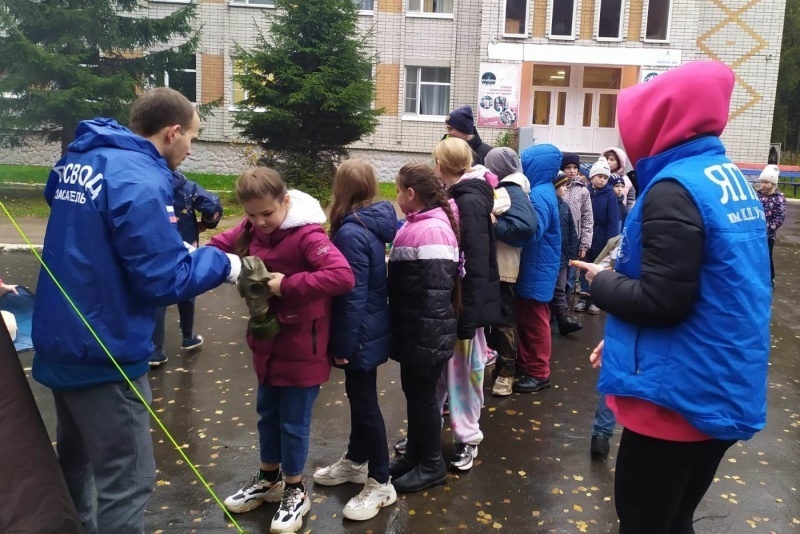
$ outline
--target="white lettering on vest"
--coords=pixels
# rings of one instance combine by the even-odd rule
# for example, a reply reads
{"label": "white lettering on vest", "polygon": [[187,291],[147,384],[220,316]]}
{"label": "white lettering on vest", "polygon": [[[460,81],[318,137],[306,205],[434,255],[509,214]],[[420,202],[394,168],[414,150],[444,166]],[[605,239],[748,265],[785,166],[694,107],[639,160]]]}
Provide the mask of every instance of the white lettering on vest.
{"label": "white lettering on vest", "polygon": [[738,202],[740,199],[735,190],[729,176],[725,172],[725,170],[722,165],[717,164],[706,168],[704,172],[707,178],[722,188],[722,195],[720,199],[721,204],[726,205],[729,201],[729,196],[733,201]]}
{"label": "white lettering on vest", "polygon": [[[103,174],[101,173],[94,175],[94,170],[92,166],[75,164],[70,163],[63,167],[57,167],[53,169],[59,176],[59,182],[66,184],[77,184],[88,190],[91,195],[92,199],[96,199],[102,190],[103,182]],[[64,197],[59,199],[66,200]]]}

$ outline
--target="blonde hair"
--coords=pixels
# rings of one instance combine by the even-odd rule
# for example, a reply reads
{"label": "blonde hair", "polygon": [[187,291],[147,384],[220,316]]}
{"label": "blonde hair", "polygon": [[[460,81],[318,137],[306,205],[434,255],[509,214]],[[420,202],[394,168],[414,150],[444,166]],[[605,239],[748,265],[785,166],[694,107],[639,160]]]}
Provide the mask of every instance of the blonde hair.
{"label": "blonde hair", "polygon": [[[287,194],[287,187],[280,174],[275,169],[264,167],[254,167],[243,171],[237,179],[235,186],[235,193],[237,200],[240,204],[252,200],[271,196],[278,202],[282,202]],[[237,240],[234,252],[241,257],[249,255],[249,247],[252,237],[252,225],[249,221],[244,225],[244,230]]]}
{"label": "blonde hair", "polygon": [[333,200],[330,212],[330,220],[331,226],[330,235],[334,236],[341,226],[343,219],[348,213],[353,212],[359,208],[371,205],[377,195],[378,188],[375,168],[365,159],[356,158],[343,161],[338,167],[333,182]]}
{"label": "blonde hair", "polygon": [[433,152],[434,159],[439,165],[442,170],[449,174],[460,176],[468,172],[472,168],[473,154],[472,150],[466,141],[453,137],[448,137],[438,143]]}

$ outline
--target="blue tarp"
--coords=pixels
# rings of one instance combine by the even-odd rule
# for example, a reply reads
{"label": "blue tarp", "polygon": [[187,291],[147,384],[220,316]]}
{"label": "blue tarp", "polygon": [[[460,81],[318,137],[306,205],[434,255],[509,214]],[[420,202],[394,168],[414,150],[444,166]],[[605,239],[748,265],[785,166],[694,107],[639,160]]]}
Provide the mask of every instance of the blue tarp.
{"label": "blue tarp", "polygon": [[18,295],[7,293],[0,298],[0,310],[4,310],[14,314],[17,324],[18,330],[17,337],[14,343],[17,352],[22,352],[33,349],[31,338],[32,317],[34,306],[34,294],[23,286],[17,286]]}

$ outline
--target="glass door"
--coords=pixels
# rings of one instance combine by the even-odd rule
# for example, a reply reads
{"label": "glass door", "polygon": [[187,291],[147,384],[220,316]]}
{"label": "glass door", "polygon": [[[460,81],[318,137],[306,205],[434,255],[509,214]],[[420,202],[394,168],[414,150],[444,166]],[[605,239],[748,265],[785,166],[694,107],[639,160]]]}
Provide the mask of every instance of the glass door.
{"label": "glass door", "polygon": [[552,143],[558,146],[563,146],[567,136],[568,110],[568,97],[570,90],[571,70],[570,66],[535,64],[533,70],[533,86],[531,108],[532,112],[531,123],[534,128],[534,135],[535,143]]}

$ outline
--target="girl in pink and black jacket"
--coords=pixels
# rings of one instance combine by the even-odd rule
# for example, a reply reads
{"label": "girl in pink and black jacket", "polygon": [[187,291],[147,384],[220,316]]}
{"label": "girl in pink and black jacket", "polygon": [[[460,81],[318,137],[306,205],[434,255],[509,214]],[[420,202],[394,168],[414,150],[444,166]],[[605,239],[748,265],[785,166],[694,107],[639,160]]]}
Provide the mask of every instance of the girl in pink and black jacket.
{"label": "girl in pink and black jacket", "polygon": [[318,201],[301,191],[288,191],[278,172],[267,168],[254,168],[244,172],[236,181],[236,196],[248,216],[239,225],[213,238],[208,245],[243,256],[257,256],[274,276],[267,284],[272,295],[268,304],[280,324],[280,331],[271,339],[256,340],[248,332],[247,341],[253,352],[253,361],[258,381],[257,410],[259,414],[260,469],[251,482],[225,500],[225,505],[231,512],[246,512],[254,509],[264,502],[282,502],[272,521],[271,531],[294,532],[300,529],[310,504],[302,479],[309,445],[311,411],[321,384],[329,379],[331,364],[327,351],[330,332],[332,297],[348,292],[355,284],[350,264],[328,238],[321,224],[327,220]]}
{"label": "girl in pink and black jacket", "polygon": [[399,206],[406,215],[406,222],[396,235],[388,265],[388,283],[392,337],[391,358],[400,363],[402,387],[407,400],[408,442],[404,453],[390,465],[390,476],[397,492],[416,492],[445,482],[447,469],[442,456],[441,437],[441,414],[436,395],[437,384],[447,361],[452,357],[457,337],[456,298],[454,292],[458,275],[459,255],[456,221],[447,199],[443,185],[429,166],[422,164],[408,164],[400,170],[396,180]]}

